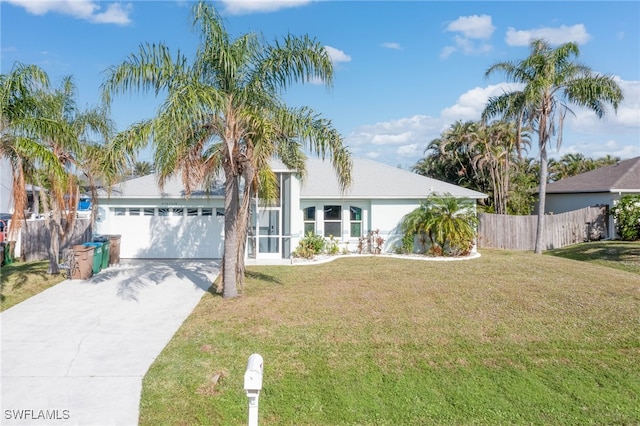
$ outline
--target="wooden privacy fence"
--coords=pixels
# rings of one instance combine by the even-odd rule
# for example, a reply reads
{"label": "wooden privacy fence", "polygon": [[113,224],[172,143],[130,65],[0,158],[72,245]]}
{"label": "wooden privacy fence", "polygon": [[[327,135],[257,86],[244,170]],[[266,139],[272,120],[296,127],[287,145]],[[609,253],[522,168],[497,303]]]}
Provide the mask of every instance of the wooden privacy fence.
{"label": "wooden privacy fence", "polygon": [[[608,215],[607,206],[594,206],[559,214],[545,215],[544,239],[545,249],[554,249],[586,241],[603,239],[608,237],[607,221]],[[482,213],[479,216],[478,247],[520,250],[534,250],[535,246],[537,222],[537,216],[517,216]]]}
{"label": "wooden privacy fence", "polygon": [[[50,234],[46,220],[28,220],[26,226],[24,224],[20,231],[20,258],[25,261],[31,261],[44,260],[48,259],[48,252],[51,240]],[[92,240],[92,228],[90,219],[76,219],[73,229],[65,245],[60,247],[60,251],[66,248]]]}

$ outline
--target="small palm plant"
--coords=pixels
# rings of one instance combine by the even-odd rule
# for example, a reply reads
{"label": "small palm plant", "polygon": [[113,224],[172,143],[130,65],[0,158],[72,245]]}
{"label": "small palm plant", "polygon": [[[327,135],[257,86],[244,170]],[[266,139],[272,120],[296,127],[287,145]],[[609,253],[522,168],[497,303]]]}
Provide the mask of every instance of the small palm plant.
{"label": "small palm plant", "polygon": [[429,252],[434,255],[455,256],[468,255],[473,247],[478,220],[474,212],[449,193],[442,196],[432,195],[416,209],[405,216],[402,222],[402,229],[405,234],[427,236],[431,245]]}

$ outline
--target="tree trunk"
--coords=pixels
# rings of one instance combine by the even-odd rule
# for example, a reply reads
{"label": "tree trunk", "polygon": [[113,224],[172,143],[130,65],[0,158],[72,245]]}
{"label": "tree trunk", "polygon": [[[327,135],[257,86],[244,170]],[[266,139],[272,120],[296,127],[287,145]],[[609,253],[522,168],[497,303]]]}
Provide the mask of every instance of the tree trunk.
{"label": "tree trunk", "polygon": [[535,254],[541,254],[544,249],[545,242],[544,239],[544,231],[546,196],[546,189],[548,174],[548,163],[546,147],[546,143],[542,143],[540,151],[540,173],[539,196],[538,215],[536,235],[535,250]]}
{"label": "tree trunk", "polygon": [[225,214],[224,243],[222,272],[223,298],[233,298],[238,296],[236,272],[237,250],[237,229],[238,207],[239,202],[238,197],[238,180],[237,175],[230,161],[225,161]]}
{"label": "tree trunk", "polygon": [[62,227],[61,224],[61,215],[58,209],[54,206],[53,210],[47,219],[50,237],[50,243],[48,251],[49,265],[47,273],[51,275],[55,275],[60,273],[59,266],[60,236]]}
{"label": "tree trunk", "polygon": [[255,176],[255,169],[250,159],[242,162],[242,174],[245,185],[241,204],[238,216],[238,225],[237,234],[238,238],[237,245],[236,281],[239,289],[243,289],[245,272],[245,265],[244,261],[249,223],[249,214],[251,202],[253,181]]}

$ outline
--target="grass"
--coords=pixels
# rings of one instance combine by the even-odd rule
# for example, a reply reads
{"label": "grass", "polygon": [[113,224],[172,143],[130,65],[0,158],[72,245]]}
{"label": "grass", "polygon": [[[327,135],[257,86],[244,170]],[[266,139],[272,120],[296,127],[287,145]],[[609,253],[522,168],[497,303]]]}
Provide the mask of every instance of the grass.
{"label": "grass", "polygon": [[545,252],[545,254],[562,257],[569,259],[588,262],[639,274],[640,274],[640,242],[612,241],[603,241],[601,242],[592,242],[574,245],[564,248]]}
{"label": "grass", "polygon": [[247,398],[242,388],[247,359],[251,353],[260,353],[265,359],[264,387],[260,397],[260,424],[268,425],[572,424],[640,424],[640,369],[640,281],[637,274],[589,263],[527,253],[484,250],[480,259],[458,262],[425,262],[390,258],[348,257],[322,265],[285,267],[249,267],[244,296],[230,301],[208,293],[144,376],[140,418],[141,425],[246,424]]}
{"label": "grass", "polygon": [[35,262],[16,262],[11,264],[5,265],[0,268],[0,312],[5,310],[41,292],[65,279],[62,274],[54,275],[47,274],[48,265],[48,261],[39,261]]}

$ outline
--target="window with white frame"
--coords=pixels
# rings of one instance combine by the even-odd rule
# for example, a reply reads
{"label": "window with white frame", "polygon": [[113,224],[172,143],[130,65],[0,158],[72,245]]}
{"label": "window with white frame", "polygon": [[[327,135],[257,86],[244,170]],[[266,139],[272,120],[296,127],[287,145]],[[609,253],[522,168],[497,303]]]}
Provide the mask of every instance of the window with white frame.
{"label": "window with white frame", "polygon": [[139,216],[140,214],[141,209],[139,208],[129,208],[129,215],[132,216]]}
{"label": "window with white frame", "polygon": [[155,214],[155,208],[144,208],[143,211],[143,215],[146,216],[154,216]]}
{"label": "window with white frame", "polygon": [[309,233],[315,234],[316,232],[315,222],[316,218],[316,210],[315,206],[314,206],[303,209],[304,223],[304,235],[307,235]]}
{"label": "window with white frame", "polygon": [[358,238],[362,236],[362,209],[354,206],[350,206],[350,238]]}
{"label": "window with white frame", "polygon": [[187,208],[187,216],[198,216],[198,208]]}
{"label": "window with white frame", "polygon": [[332,236],[340,239],[342,235],[342,207],[339,205],[325,205],[323,209],[324,215],[324,237],[330,237]]}
{"label": "window with white frame", "polygon": [[114,215],[117,216],[125,216],[126,210],[125,208],[121,208],[117,207],[118,208],[114,208]]}

